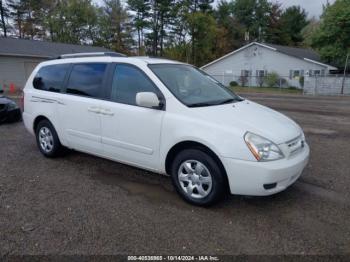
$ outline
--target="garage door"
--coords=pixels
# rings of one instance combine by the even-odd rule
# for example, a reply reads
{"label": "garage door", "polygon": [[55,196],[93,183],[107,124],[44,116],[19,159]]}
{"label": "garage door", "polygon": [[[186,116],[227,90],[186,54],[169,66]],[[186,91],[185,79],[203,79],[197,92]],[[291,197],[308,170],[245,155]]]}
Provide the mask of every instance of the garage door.
{"label": "garage door", "polygon": [[26,62],[24,63],[25,71],[25,78],[28,79],[28,78],[32,72],[38,64],[37,62]]}
{"label": "garage door", "polygon": [[16,61],[11,61],[10,59],[1,61],[3,59],[0,59],[0,88],[4,90],[9,90],[11,84],[14,84],[17,90],[19,90],[23,89],[24,85],[25,85],[26,81],[38,63],[38,62]]}
{"label": "garage door", "polygon": [[25,80],[25,75],[24,64],[19,62],[0,62],[0,84],[4,90],[8,90],[9,87],[12,82],[16,87],[21,88],[23,87]]}

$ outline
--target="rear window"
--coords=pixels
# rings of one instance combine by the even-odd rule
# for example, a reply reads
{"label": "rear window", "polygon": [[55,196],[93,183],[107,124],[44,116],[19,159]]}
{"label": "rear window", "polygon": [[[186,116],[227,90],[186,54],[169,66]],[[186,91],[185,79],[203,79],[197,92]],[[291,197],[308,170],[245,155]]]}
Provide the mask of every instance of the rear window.
{"label": "rear window", "polygon": [[61,92],[62,90],[64,80],[69,69],[70,64],[61,64],[57,65],[51,65],[43,67],[39,70],[35,77],[33,81],[33,85],[35,89],[54,92]]}
{"label": "rear window", "polygon": [[102,87],[104,77],[107,64],[99,63],[89,63],[85,64],[77,64],[73,66],[69,79],[67,86],[66,93],[84,96],[91,97],[99,97],[100,91]]}

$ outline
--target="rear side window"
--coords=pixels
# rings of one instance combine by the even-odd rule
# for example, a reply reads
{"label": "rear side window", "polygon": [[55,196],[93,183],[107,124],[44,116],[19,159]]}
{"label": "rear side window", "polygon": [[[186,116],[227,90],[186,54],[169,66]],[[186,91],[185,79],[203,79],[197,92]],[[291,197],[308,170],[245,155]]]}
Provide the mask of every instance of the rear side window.
{"label": "rear side window", "polygon": [[61,64],[57,65],[51,65],[43,67],[39,70],[35,77],[33,81],[33,85],[35,89],[54,92],[60,92],[62,91],[63,83],[70,66],[69,64]]}
{"label": "rear side window", "polygon": [[73,66],[66,89],[66,93],[84,96],[91,97],[99,97],[100,91],[102,87],[104,77],[107,65],[102,63],[88,63],[86,64],[77,64]]}
{"label": "rear side window", "polygon": [[133,66],[124,64],[118,64],[116,67],[113,78],[112,87],[111,100],[117,102],[132,105],[136,105],[136,94],[139,92],[151,92],[158,93],[153,83],[150,79],[148,79],[142,71]]}

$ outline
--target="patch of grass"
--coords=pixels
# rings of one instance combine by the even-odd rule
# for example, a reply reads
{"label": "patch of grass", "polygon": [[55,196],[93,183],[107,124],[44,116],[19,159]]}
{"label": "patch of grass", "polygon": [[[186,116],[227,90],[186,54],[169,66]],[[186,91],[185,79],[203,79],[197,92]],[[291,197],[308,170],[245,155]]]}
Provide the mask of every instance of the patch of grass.
{"label": "patch of grass", "polygon": [[280,88],[260,87],[245,87],[237,86],[235,87],[230,87],[234,92],[239,93],[261,93],[280,94],[302,94],[303,92],[303,90],[294,88]]}

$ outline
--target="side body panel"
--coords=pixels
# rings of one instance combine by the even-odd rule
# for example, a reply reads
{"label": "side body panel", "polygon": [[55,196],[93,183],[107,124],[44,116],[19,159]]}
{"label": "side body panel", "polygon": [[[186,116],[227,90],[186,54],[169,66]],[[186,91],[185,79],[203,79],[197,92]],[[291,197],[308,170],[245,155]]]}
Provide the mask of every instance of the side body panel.
{"label": "side body panel", "polygon": [[159,154],[161,130],[164,111],[117,103],[106,101],[102,101],[101,108],[105,113],[101,113],[102,135],[102,142],[104,154],[109,158],[119,161],[157,171],[159,170]]}
{"label": "side body panel", "polygon": [[101,135],[101,117],[99,112],[100,100],[71,95],[61,94],[57,108],[57,114],[59,121],[59,128],[61,133],[65,138],[65,145],[70,148],[98,154],[102,154]]}

